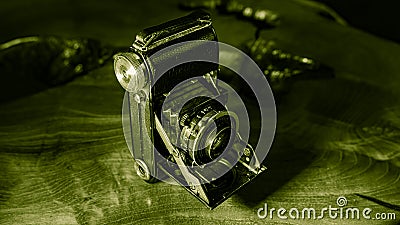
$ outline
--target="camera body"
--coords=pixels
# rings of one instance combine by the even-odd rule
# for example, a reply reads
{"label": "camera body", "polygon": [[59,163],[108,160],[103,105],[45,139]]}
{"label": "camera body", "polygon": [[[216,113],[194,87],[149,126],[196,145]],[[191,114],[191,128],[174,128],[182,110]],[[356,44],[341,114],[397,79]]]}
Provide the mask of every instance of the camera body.
{"label": "camera body", "polygon": [[[239,134],[239,120],[235,112],[227,107],[230,96],[227,90],[218,84],[219,65],[212,62],[218,62],[219,52],[216,34],[211,22],[210,15],[202,11],[196,11],[190,15],[170,21],[160,25],[148,28],[139,33],[128,51],[116,54],[114,58],[114,70],[121,85],[127,90],[124,105],[127,111],[123,112],[125,138],[135,161],[135,168],[139,177],[150,183],[159,180],[173,179],[209,207],[213,208],[222,202],[265,169],[257,159],[253,149]],[[173,64],[182,59],[190,58],[195,55],[208,60],[180,63],[170,68],[166,66]]]}

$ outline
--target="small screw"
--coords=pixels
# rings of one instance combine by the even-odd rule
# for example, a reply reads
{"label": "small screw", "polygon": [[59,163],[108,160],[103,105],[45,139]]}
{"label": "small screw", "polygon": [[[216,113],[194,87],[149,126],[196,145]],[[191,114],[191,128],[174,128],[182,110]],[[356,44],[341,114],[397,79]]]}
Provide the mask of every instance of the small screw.
{"label": "small screw", "polygon": [[189,185],[191,190],[196,190],[196,188],[190,181]]}
{"label": "small screw", "polygon": [[244,151],[244,155],[246,156],[250,156],[251,152],[249,148],[245,148]]}

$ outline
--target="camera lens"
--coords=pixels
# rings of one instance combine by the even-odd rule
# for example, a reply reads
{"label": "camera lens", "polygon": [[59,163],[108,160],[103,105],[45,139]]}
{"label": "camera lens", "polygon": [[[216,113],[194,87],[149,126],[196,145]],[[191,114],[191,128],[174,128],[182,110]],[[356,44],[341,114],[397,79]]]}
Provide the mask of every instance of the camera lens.
{"label": "camera lens", "polygon": [[235,135],[236,123],[236,118],[231,115],[218,101],[210,99],[206,103],[199,105],[193,104],[196,100],[189,101],[188,105],[196,106],[189,111],[183,114],[180,121],[182,128],[181,136],[180,140],[181,146],[189,155],[192,160],[198,165],[209,163],[217,158],[229,147],[230,141],[234,139],[231,135]]}
{"label": "camera lens", "polygon": [[230,138],[231,133],[229,128],[228,127],[224,127],[213,139],[209,149],[211,149],[210,150],[208,154],[210,158],[214,159],[218,157],[225,149],[228,145]]}
{"label": "camera lens", "polygon": [[146,77],[145,68],[143,62],[140,57],[136,54],[132,53],[120,53],[114,56],[114,70],[117,78],[122,87],[126,90],[130,92],[135,92],[144,87],[147,81]]}

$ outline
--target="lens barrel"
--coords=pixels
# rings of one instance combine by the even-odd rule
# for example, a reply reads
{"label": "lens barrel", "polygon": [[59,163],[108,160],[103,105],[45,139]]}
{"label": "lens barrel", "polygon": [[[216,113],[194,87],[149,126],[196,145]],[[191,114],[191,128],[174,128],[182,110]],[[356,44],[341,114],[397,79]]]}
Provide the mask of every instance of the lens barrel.
{"label": "lens barrel", "polygon": [[[226,149],[231,147],[235,138],[236,130],[236,118],[232,117],[226,109],[215,100],[210,100],[208,104],[192,108],[192,110],[181,115],[180,122],[181,127],[180,144],[181,148],[188,153],[191,159],[198,165],[202,165],[210,162],[218,158]],[[190,100],[187,104],[191,105]]]}

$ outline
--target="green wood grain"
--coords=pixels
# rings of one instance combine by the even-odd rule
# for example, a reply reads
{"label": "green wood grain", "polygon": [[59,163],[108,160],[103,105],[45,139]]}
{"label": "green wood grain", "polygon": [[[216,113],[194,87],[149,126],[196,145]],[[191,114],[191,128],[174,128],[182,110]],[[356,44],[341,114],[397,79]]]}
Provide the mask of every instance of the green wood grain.
{"label": "green wood grain", "polygon": [[[275,39],[283,48],[293,52],[318,58],[335,68],[337,77],[333,80],[297,82],[291,85],[289,93],[281,97],[278,106],[278,123],[276,139],[265,163],[269,169],[254,181],[214,210],[209,210],[181,187],[164,183],[146,184],[135,175],[132,159],[124,140],[121,125],[121,113],[123,90],[115,79],[111,62],[67,84],[0,105],[0,224],[337,224],[395,224],[400,221],[356,220],[302,220],[258,219],[256,210],[266,203],[272,207],[298,208],[311,207],[320,209],[329,205],[336,206],[336,200],[340,195],[348,198],[348,207],[371,208],[375,212],[396,212],[399,218],[400,213],[395,206],[400,206],[400,113],[399,100],[400,47],[396,44],[348,27],[340,25],[319,16],[315,9],[293,1],[268,0],[257,4],[281,12],[282,22],[278,28],[261,32],[262,37]],[[20,1],[9,2],[0,8],[3,30],[7,31],[2,40],[24,35],[47,34],[92,37],[116,46],[128,46],[132,41],[135,33],[143,28],[187,13],[178,10],[174,2],[163,3],[152,1],[137,3],[130,1],[103,2],[91,1],[42,1],[33,4]],[[237,46],[254,37],[255,28],[250,23],[212,13],[219,40]],[[26,11],[33,6],[38,10]]]}

